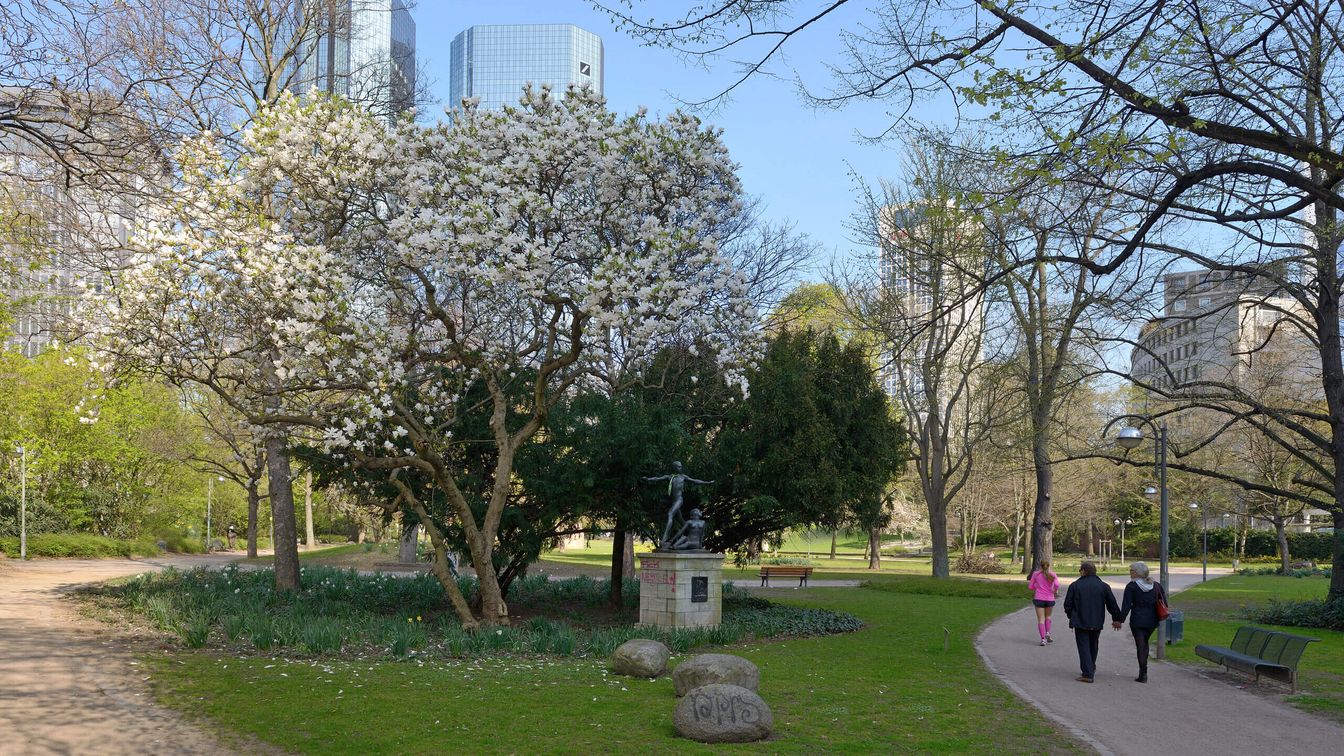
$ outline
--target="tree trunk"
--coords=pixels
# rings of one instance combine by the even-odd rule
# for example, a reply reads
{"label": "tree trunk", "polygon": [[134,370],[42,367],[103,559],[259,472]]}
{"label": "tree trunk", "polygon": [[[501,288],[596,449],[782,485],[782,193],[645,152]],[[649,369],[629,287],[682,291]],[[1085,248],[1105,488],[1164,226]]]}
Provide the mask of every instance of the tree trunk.
{"label": "tree trunk", "polygon": [[625,575],[635,577],[636,573],[635,567],[634,534],[628,531],[623,540],[623,546],[622,550]]}
{"label": "tree trunk", "polygon": [[417,550],[420,527],[419,522],[411,523],[406,517],[403,521],[402,533],[399,540],[398,557],[398,562],[402,564],[414,564],[417,560]]}
{"label": "tree trunk", "polygon": [[611,582],[609,594],[609,604],[618,609],[623,608],[623,581],[625,577],[625,551],[624,547],[627,535],[623,523],[618,521],[613,533],[613,546],[610,567],[610,576]]}
{"label": "tree trunk", "polygon": [[1034,434],[1032,451],[1034,472],[1036,477],[1036,491],[1032,538],[1032,557],[1030,570],[1034,571],[1043,560],[1052,560],[1053,548],[1053,526],[1050,493],[1052,486],[1052,473],[1046,441],[1041,431]]}
{"label": "tree trunk", "polygon": [[275,581],[276,591],[297,591],[300,587],[300,580],[296,522],[293,497],[290,461],[284,437],[278,433],[268,434],[266,446],[270,501],[272,517]]}
{"label": "tree trunk", "polygon": [[305,481],[305,542],[306,548],[311,549],[316,546],[316,542],[314,530],[314,523],[312,503],[312,475],[311,470],[306,472]]}
{"label": "tree trunk", "polygon": [[[1030,529],[1024,528],[1022,535],[1023,542],[1022,549],[1023,556],[1020,569],[1020,574],[1026,575],[1030,575],[1033,568],[1034,561],[1029,555],[1034,554],[1033,531]],[[1024,506],[1023,516],[1025,521],[1026,510]]]}
{"label": "tree trunk", "polygon": [[1289,547],[1286,530],[1286,518],[1282,517],[1275,517],[1273,520],[1276,532],[1277,547],[1281,565],[1281,573],[1286,575],[1290,568],[1290,560]]}
{"label": "tree trunk", "polygon": [[833,562],[837,556],[837,547],[838,529],[833,529],[830,547],[830,558]]}
{"label": "tree trunk", "polygon": [[1018,557],[1020,543],[1022,535],[1022,516],[1018,515],[1014,517],[1014,523],[1010,538],[1011,558],[1010,564],[1016,564]]}
{"label": "tree trunk", "polygon": [[880,553],[882,529],[875,526],[869,530],[868,561],[868,569],[873,570],[880,570]]}
{"label": "tree trunk", "polygon": [[1093,544],[1091,537],[1091,528],[1089,524],[1084,524],[1080,534],[1079,550],[1085,555],[1089,557],[1094,556]]}
{"label": "tree trunk", "polygon": [[[259,491],[259,479],[255,477],[250,477],[247,484],[248,507],[247,552],[249,558],[256,558],[258,554],[258,524],[260,496]],[[257,469],[259,475],[259,464]]]}

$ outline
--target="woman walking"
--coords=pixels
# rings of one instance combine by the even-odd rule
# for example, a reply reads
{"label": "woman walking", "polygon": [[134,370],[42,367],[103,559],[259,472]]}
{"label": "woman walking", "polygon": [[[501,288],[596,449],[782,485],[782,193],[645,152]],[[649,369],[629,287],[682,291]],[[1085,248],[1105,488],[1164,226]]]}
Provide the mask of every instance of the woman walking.
{"label": "woman walking", "polygon": [[1050,571],[1051,564],[1049,560],[1042,560],[1039,564],[1039,569],[1033,572],[1029,578],[1029,587],[1033,592],[1033,598],[1041,647],[1054,642],[1051,633],[1051,615],[1058,596],[1060,584],[1057,575]]}
{"label": "woman walking", "polygon": [[1128,616],[1131,632],[1135,641],[1139,670],[1135,682],[1147,683],[1147,669],[1151,636],[1158,625],[1157,604],[1159,600],[1166,601],[1161,585],[1151,580],[1148,566],[1143,562],[1135,562],[1130,567],[1129,573],[1131,580],[1125,587],[1119,618],[1113,622],[1113,628],[1118,631]]}

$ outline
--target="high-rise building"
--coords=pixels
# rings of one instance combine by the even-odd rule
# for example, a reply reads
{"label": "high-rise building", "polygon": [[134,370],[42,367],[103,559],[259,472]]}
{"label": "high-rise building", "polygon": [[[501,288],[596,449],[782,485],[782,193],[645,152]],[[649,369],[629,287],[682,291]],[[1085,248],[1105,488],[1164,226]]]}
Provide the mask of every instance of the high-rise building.
{"label": "high-rise building", "polygon": [[326,92],[341,95],[381,115],[393,116],[414,106],[416,75],[416,25],[403,0],[327,0],[326,22],[321,23],[308,48],[302,52],[297,81],[303,89],[314,87]]}
{"label": "high-rise building", "polygon": [[1186,384],[1208,381],[1248,388],[1266,380],[1295,392],[1319,393],[1319,383],[1313,370],[1312,345],[1288,321],[1303,314],[1299,303],[1277,291],[1269,277],[1254,277],[1227,271],[1198,270],[1164,275],[1164,315],[1143,325],[1131,356],[1131,374],[1139,383],[1171,390]]}
{"label": "high-rise building", "polygon": [[973,261],[981,256],[982,232],[950,202],[945,208],[920,204],[884,207],[879,214],[878,225],[880,309],[900,347],[887,356],[882,378],[887,393],[896,399],[903,390],[920,394],[923,376],[929,368],[921,363],[935,361],[940,372],[968,374],[984,360],[985,301]]}
{"label": "high-rise building", "polygon": [[458,107],[464,98],[479,98],[481,108],[496,108],[518,102],[525,84],[548,84],[561,91],[570,84],[587,85],[600,94],[604,84],[604,53],[601,37],[573,25],[563,24],[476,25],[458,34],[451,43],[450,106]]}
{"label": "high-rise building", "polygon": [[[0,132],[0,311],[10,320],[8,332],[0,332],[0,342],[32,358],[55,341],[70,341],[78,337],[78,325],[72,315],[85,290],[100,292],[107,283],[107,271],[119,267],[132,226],[144,219],[139,200],[167,171],[138,121],[120,114],[115,102],[92,95],[73,95],[46,90],[0,87],[0,108],[25,113],[42,126],[36,133]],[[76,180],[67,166],[41,147],[43,136],[57,142],[74,138],[80,150],[118,160],[131,168],[106,176],[94,170]]]}

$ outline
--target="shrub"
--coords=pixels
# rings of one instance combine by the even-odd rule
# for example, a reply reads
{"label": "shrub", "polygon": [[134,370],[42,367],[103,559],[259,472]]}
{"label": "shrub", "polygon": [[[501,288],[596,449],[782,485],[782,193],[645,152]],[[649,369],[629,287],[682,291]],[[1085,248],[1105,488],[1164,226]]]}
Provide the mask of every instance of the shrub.
{"label": "shrub", "polygon": [[[1323,568],[1315,567],[1292,569],[1288,571],[1287,576],[1298,578],[1320,576],[1328,578],[1332,576],[1332,567],[1328,566]],[[1263,568],[1248,568],[1240,570],[1240,574],[1253,576],[1260,575],[1279,575],[1283,574],[1280,567],[1265,567]]]}
{"label": "shrub", "polygon": [[789,565],[812,566],[812,561],[805,557],[794,557],[778,556],[776,557],[762,558],[758,563],[768,565]]}
{"label": "shrub", "polygon": [[[31,557],[52,558],[93,558],[147,556],[157,555],[159,550],[153,541],[128,541],[81,533],[45,533],[29,535],[27,539],[27,555]],[[0,537],[0,551],[11,557],[17,557],[20,553],[20,539],[16,537]]]}
{"label": "shrub", "polygon": [[1266,606],[1247,609],[1247,618],[1258,623],[1298,627],[1319,628],[1344,631],[1344,600],[1333,600],[1282,601],[1271,599]]}
{"label": "shrub", "polygon": [[991,552],[962,553],[956,562],[955,571],[967,574],[1002,574],[1006,571],[1001,561]]}

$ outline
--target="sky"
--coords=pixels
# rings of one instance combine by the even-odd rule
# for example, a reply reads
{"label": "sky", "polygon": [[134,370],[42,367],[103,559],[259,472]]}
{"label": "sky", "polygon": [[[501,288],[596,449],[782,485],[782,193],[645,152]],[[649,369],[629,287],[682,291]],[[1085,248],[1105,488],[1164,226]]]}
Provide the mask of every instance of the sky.
{"label": "sky", "polygon": [[[878,134],[893,122],[882,106],[868,102],[836,110],[814,110],[799,97],[791,66],[813,87],[824,88],[830,81],[817,62],[831,57],[841,23],[855,21],[856,13],[848,13],[790,42],[788,66],[776,66],[777,77],[754,76],[725,103],[710,111],[695,111],[707,123],[720,127],[747,193],[762,198],[768,219],[792,222],[821,246],[812,270],[800,272],[800,280],[819,280],[832,260],[866,253],[847,226],[860,201],[855,178],[871,184],[884,177],[895,178],[901,169],[899,144],[883,146],[861,142],[859,133]],[[473,25],[515,23],[571,23],[602,37],[605,57],[605,94],[611,109],[627,114],[644,105],[653,114],[665,114],[688,102],[714,96],[738,78],[734,60],[714,60],[706,67],[685,61],[672,51],[644,46],[626,33],[616,31],[610,18],[583,0],[419,0],[412,13],[417,25],[417,58],[431,82],[430,95],[447,105],[449,74],[449,44],[458,33]],[[640,5],[641,16],[669,17],[692,3],[688,0],[661,0]]]}

